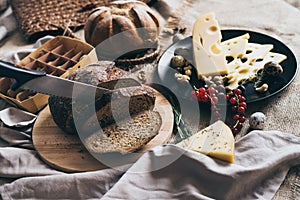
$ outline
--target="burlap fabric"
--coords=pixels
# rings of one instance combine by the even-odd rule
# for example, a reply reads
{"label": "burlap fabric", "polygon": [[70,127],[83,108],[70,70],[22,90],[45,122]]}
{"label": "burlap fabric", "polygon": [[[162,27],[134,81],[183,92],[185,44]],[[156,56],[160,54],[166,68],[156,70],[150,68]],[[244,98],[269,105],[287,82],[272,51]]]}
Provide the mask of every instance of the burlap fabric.
{"label": "burlap fabric", "polygon": [[[167,37],[169,29],[183,28],[187,28],[186,36],[191,35],[192,27],[193,23],[197,17],[206,12],[214,11],[222,28],[237,28],[253,30],[266,33],[282,41],[292,49],[299,61],[300,46],[298,34],[299,29],[292,25],[300,22],[298,17],[300,14],[300,2],[296,0],[288,0],[284,1],[280,0],[273,1],[269,0],[259,2],[252,0],[246,2],[242,1],[231,0],[219,2],[220,1],[207,1],[186,0],[179,2],[172,2],[173,10],[167,10],[167,22],[165,26],[165,35],[162,36],[161,42],[167,44],[171,43],[172,38]],[[300,125],[299,127],[300,114],[299,110],[300,106],[300,83],[299,85],[300,75],[298,73],[293,83],[287,88],[279,94],[269,99],[249,105],[247,111],[247,116],[254,112],[259,111],[265,113],[267,117],[267,123],[264,130],[280,130],[300,136]],[[296,166],[290,170],[285,180],[277,192],[273,199],[279,200],[298,199],[300,195],[300,167]],[[204,112],[198,127],[190,127],[191,131],[195,131],[199,128],[204,128],[209,123],[210,117]],[[237,140],[251,131],[250,127],[247,120],[241,133],[236,138]],[[189,116],[186,116],[186,122],[192,121],[194,117],[192,110]],[[163,8],[169,2],[161,4],[164,5],[156,8]],[[289,25],[285,22],[289,19]],[[239,16],[238,20],[235,16]],[[250,5],[256,5],[255,7]]]}
{"label": "burlap fabric", "polygon": [[[294,124],[300,120],[300,115],[299,111],[300,105],[300,83],[292,83],[287,89],[280,94],[262,103],[255,105],[251,105],[248,112],[262,111],[267,114],[268,122],[265,127],[266,130],[284,130],[294,134],[300,137],[299,125]],[[277,192],[273,199],[280,200],[291,199],[295,199],[299,198],[300,194],[300,165],[295,167],[291,168],[285,180]],[[250,130],[248,125],[244,131],[244,135]]]}

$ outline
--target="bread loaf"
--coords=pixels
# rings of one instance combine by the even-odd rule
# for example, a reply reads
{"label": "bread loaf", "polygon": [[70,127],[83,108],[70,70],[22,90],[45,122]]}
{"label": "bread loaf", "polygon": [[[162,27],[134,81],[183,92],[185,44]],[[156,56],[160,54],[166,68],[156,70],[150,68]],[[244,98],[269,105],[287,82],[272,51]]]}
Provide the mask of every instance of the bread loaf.
{"label": "bread loaf", "polygon": [[159,19],[150,7],[143,2],[137,1],[132,1],[115,1],[106,6],[96,8],[90,15],[84,27],[85,37],[85,41],[98,48],[100,48],[99,52],[106,58],[111,58],[115,59],[126,54],[128,55],[143,51],[150,48],[157,48],[159,32],[160,32],[160,24]]}
{"label": "bread loaf", "polygon": [[133,152],[139,149],[146,144],[158,134],[161,124],[161,119],[159,113],[155,111],[151,110],[146,110],[148,111],[143,111],[138,114],[133,116],[131,119],[127,119],[123,120],[116,124],[113,124],[105,128],[94,133],[85,139],[84,143],[86,147],[90,152],[97,153],[104,153],[119,152],[123,154]]}
{"label": "bread loaf", "polygon": [[[152,89],[141,86],[133,86],[125,84],[111,92],[107,92],[100,97],[95,96],[95,101],[85,102],[84,103],[69,99],[58,97],[49,97],[49,106],[54,122],[65,132],[73,134],[79,131],[83,131],[87,134],[95,131],[99,126],[104,127],[115,122],[115,119],[120,120],[125,117],[129,117],[143,110],[148,110],[153,108],[155,100],[155,94]],[[107,61],[101,61],[101,62],[81,68],[75,71],[67,77],[72,80],[108,88],[113,89],[118,81],[119,80],[127,77],[127,72],[115,67],[113,62]],[[93,112],[86,114],[85,110],[92,110]],[[73,119],[75,115],[77,119]]]}

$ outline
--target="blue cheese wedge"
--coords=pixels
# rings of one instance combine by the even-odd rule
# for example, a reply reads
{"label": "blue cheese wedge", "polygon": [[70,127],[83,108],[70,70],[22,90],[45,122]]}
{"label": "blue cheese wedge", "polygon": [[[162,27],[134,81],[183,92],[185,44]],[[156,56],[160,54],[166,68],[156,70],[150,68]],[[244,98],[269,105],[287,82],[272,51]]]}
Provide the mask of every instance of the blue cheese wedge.
{"label": "blue cheese wedge", "polygon": [[199,17],[195,22],[193,27],[192,38],[194,59],[199,79],[201,76],[222,75],[229,73],[226,65],[225,51],[222,50],[221,43],[222,37],[220,28],[218,22],[215,18],[214,13],[209,13]]}
{"label": "blue cheese wedge", "polygon": [[182,141],[176,145],[185,149],[193,151],[202,153],[215,158],[231,163],[234,163],[234,145],[235,141],[232,133],[229,127],[223,122],[219,120],[214,123],[206,128],[200,131],[188,138]]}

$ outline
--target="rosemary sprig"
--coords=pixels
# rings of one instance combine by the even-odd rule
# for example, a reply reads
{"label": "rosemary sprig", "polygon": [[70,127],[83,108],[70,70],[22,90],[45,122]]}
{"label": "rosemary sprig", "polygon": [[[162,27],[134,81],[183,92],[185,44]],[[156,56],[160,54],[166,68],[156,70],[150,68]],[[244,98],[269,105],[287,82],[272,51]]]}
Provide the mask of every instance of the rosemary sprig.
{"label": "rosemary sprig", "polygon": [[174,96],[172,92],[171,92],[166,88],[160,85],[156,84],[152,84],[151,86],[159,91],[164,94],[164,95],[170,103],[172,107],[174,116],[174,125],[173,130],[174,136],[169,143],[171,144],[175,144],[192,135],[192,134],[189,127],[185,121],[184,121],[180,108],[179,102],[178,102],[176,97]]}
{"label": "rosemary sprig", "polygon": [[186,138],[190,137],[192,135],[190,130],[188,126],[185,122],[182,117],[182,115],[177,109],[173,107],[174,116],[175,118],[175,122],[176,126],[174,128],[175,137],[174,137],[173,141],[175,144],[181,141]]}

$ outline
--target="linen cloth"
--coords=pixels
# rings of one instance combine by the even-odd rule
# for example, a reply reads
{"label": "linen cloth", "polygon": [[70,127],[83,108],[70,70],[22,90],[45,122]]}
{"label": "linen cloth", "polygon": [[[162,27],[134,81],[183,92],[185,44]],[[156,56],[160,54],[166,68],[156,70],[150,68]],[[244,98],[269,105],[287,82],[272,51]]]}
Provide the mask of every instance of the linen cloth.
{"label": "linen cloth", "polygon": [[1,199],[231,199],[271,199],[277,191],[291,166],[300,164],[300,138],[291,134],[278,131],[253,131],[236,142],[235,147],[235,163],[231,164],[212,158],[200,153],[185,150],[173,145],[158,146],[142,155],[132,166],[122,166],[118,168],[107,169],[91,172],[66,174],[50,168],[39,159],[34,150],[28,150],[19,148],[7,147],[0,148],[0,176],[6,178],[15,178],[15,181],[0,186]]}

